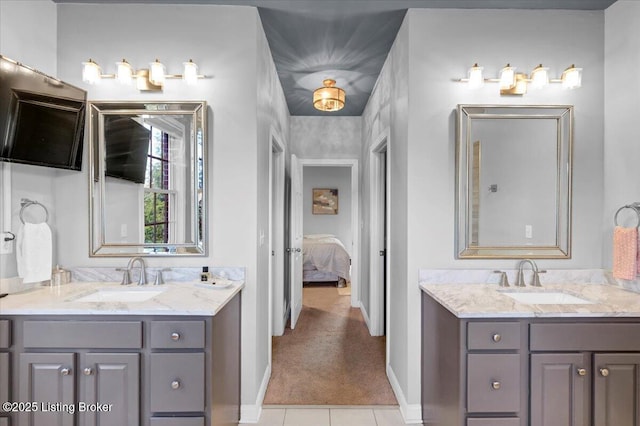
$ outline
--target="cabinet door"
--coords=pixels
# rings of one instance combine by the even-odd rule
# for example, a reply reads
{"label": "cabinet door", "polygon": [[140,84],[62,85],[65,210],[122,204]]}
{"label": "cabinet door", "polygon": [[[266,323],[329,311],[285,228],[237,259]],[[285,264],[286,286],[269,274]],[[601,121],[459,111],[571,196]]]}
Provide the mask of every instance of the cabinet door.
{"label": "cabinet door", "polygon": [[80,397],[78,405],[80,424],[86,426],[115,426],[140,424],[139,407],[140,355],[136,353],[119,353],[115,354],[95,353],[87,353],[82,356],[79,364],[81,377],[80,382]]}
{"label": "cabinet door", "polygon": [[530,426],[580,426],[588,424],[589,416],[590,362],[587,354],[575,353],[571,354],[531,354],[531,396]]}
{"label": "cabinet door", "polygon": [[75,353],[21,353],[19,359],[19,401],[24,402],[34,402],[38,404],[38,411],[21,412],[19,416],[19,426],[74,426],[75,396],[74,376],[75,372]]}
{"label": "cabinet door", "polygon": [[630,354],[594,354],[594,426],[637,426],[640,422],[640,353]]}
{"label": "cabinet door", "polygon": [[[9,396],[10,382],[10,376],[9,357],[9,353],[0,353],[0,402],[11,401]],[[3,413],[2,408],[0,408],[0,413]]]}

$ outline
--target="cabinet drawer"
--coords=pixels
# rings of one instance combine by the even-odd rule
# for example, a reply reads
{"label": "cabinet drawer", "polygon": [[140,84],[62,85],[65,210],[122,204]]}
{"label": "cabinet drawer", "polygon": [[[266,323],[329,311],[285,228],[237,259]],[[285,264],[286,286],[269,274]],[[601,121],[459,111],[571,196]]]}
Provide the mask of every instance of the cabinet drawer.
{"label": "cabinet drawer", "polygon": [[150,347],[156,349],[169,349],[204,348],[205,344],[205,325],[204,321],[152,321],[150,327]]}
{"label": "cabinet drawer", "polygon": [[520,347],[520,324],[516,322],[470,322],[468,325],[467,345],[469,350],[518,350]]}
{"label": "cabinet drawer", "polygon": [[467,406],[468,412],[503,412],[507,413],[520,411],[520,389],[521,385],[520,354],[469,354],[467,360]]}
{"label": "cabinet drawer", "polygon": [[530,351],[640,351],[640,323],[565,323],[559,324],[546,323],[542,324],[530,324]]}
{"label": "cabinet drawer", "polygon": [[153,353],[150,357],[150,412],[200,412],[204,410],[205,386],[204,353]]}
{"label": "cabinet drawer", "polygon": [[111,348],[134,349],[142,348],[142,323],[137,321],[25,321],[23,327],[24,347],[31,348]]}
{"label": "cabinet drawer", "polygon": [[467,426],[520,426],[520,418],[479,418],[477,419],[467,419]]}
{"label": "cabinet drawer", "polygon": [[204,426],[204,417],[186,417],[182,418],[176,417],[165,417],[167,418],[159,417],[152,417],[150,420],[150,426]]}
{"label": "cabinet drawer", "polygon": [[0,348],[7,348],[11,346],[11,340],[10,325],[11,325],[9,320],[0,320]]}

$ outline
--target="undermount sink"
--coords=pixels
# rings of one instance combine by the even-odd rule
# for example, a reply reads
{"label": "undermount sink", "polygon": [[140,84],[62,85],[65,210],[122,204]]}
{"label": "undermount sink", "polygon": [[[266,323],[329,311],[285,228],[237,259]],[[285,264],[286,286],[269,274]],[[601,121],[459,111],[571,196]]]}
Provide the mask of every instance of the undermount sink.
{"label": "undermount sink", "polygon": [[566,293],[558,292],[502,292],[500,293],[511,298],[521,303],[533,305],[536,304],[592,304],[593,302]]}
{"label": "undermount sink", "polygon": [[125,288],[121,289],[117,288],[110,288],[106,289],[101,289],[87,295],[86,295],[74,300],[77,302],[142,302],[150,299],[163,293],[166,289],[150,288]]}

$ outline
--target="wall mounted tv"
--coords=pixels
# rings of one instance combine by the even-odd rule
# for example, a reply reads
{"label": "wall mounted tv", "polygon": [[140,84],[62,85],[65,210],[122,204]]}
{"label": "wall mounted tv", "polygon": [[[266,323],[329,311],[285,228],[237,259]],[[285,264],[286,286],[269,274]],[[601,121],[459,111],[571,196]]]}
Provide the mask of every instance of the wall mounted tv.
{"label": "wall mounted tv", "polygon": [[81,170],[83,144],[86,91],[63,82],[0,55],[0,161],[19,163],[75,170]]}

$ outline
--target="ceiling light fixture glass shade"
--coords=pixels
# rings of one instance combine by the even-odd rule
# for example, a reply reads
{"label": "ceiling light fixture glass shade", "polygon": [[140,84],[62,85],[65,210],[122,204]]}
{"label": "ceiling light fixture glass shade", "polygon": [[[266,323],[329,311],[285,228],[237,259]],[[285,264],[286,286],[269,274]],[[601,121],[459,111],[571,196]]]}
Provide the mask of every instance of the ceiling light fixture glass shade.
{"label": "ceiling light fixture glass shade", "polygon": [[189,85],[196,85],[198,78],[198,68],[196,64],[189,58],[189,61],[183,63],[184,68],[183,75],[183,80]]}
{"label": "ceiling light fixture glass shade", "polygon": [[83,82],[91,84],[96,84],[100,81],[101,77],[101,70],[98,64],[91,59],[86,62],[82,63],[83,67],[82,78]]}
{"label": "ceiling light fixture glass shade", "polygon": [[480,88],[484,85],[483,68],[479,66],[476,62],[468,71],[468,87],[472,89]]}
{"label": "ceiling light fixture glass shade", "polygon": [[509,63],[500,71],[500,90],[506,90],[514,88],[516,84],[515,75],[515,67],[511,67]]}
{"label": "ceiling light fixture glass shade", "polygon": [[533,88],[539,89],[549,84],[548,69],[547,67],[543,67],[540,63],[532,72],[530,77],[532,89]]}
{"label": "ceiling light fixture glass shade", "polygon": [[576,68],[574,64],[570,65],[563,73],[561,77],[562,83],[562,87],[566,89],[572,89],[581,87],[582,72],[582,68]]}
{"label": "ceiling light fixture glass shade", "polygon": [[117,70],[116,75],[117,80],[121,83],[129,86],[132,82],[133,74],[133,68],[123,57],[122,61],[116,63]]}
{"label": "ceiling light fixture glass shade", "polygon": [[316,109],[323,111],[333,112],[342,109],[345,104],[345,90],[335,86],[336,81],[332,79],[326,79],[322,81],[324,87],[316,89],[313,93],[313,104]]}
{"label": "ceiling light fixture glass shade", "polygon": [[157,58],[154,62],[150,63],[149,80],[152,84],[159,86],[163,85],[165,81],[166,68]]}

